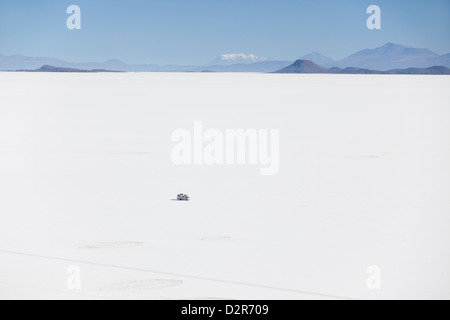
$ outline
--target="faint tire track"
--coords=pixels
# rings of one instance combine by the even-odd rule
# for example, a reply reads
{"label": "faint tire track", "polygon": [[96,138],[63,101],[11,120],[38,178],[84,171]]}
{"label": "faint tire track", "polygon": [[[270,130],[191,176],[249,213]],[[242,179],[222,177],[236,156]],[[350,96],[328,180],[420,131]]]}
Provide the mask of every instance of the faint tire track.
{"label": "faint tire track", "polygon": [[357,300],[357,299],[335,295],[315,292],[286,288],[242,282],[238,281],[218,279],[205,277],[181,274],[167,272],[147,269],[115,265],[103,263],[99,263],[87,261],[63,258],[41,255],[19,252],[4,250],[0,250],[0,254],[15,255],[50,260],[66,262],[71,263],[88,265],[109,268],[115,268],[123,270],[157,274],[166,276],[175,277],[198,280],[214,282],[242,286],[278,291],[287,292],[320,297],[331,299],[346,300]]}

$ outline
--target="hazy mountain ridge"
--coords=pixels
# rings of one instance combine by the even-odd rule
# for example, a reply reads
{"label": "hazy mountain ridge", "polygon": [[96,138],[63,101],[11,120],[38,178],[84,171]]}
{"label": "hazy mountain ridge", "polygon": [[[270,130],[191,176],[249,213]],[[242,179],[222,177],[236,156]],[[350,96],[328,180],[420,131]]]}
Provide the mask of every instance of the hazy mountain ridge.
{"label": "hazy mountain ridge", "polygon": [[98,73],[119,72],[117,71],[108,70],[102,69],[93,69],[89,70],[85,69],[77,69],[71,68],[57,67],[49,65],[45,65],[40,68],[35,70],[17,70],[17,72],[42,72],[63,73]]}
{"label": "hazy mountain ridge", "polygon": [[274,72],[292,64],[293,61],[264,61],[246,64],[215,65],[205,66],[185,65],[187,66],[171,65],[162,66],[156,65],[129,65],[119,60],[114,59],[101,63],[73,63],[53,58],[46,58],[40,57],[36,58],[20,56],[14,56],[8,57],[0,55],[0,70],[5,71],[28,70],[36,70],[45,65],[58,66],[56,67],[65,68],[85,70],[113,70],[123,72],[200,72],[204,71],[225,72]]}
{"label": "hazy mountain ridge", "polygon": [[320,66],[313,62],[308,60],[298,60],[293,64],[274,73],[297,74],[378,74],[382,75],[391,74],[400,74],[423,75],[450,75],[450,69],[442,66],[437,66],[426,68],[418,68],[398,69],[394,69],[386,71],[381,71],[368,69],[364,69],[355,67],[348,67],[344,69],[336,67],[331,68],[327,68]]}
{"label": "hazy mountain ridge", "polygon": [[45,65],[55,66],[63,68],[70,68],[84,70],[92,70],[96,69],[111,70],[126,72],[175,72],[198,71],[203,67],[195,66],[171,66],[173,65],[162,66],[150,64],[130,65],[116,59],[109,60],[101,63],[94,62],[80,63],[75,63],[69,62],[55,58],[43,57],[27,57],[18,55],[10,56],[4,56],[0,55],[0,70],[4,71],[27,70],[35,70],[40,68]]}
{"label": "hazy mountain ridge", "polygon": [[[422,49],[414,48],[392,43],[389,43],[381,47],[373,49],[368,49],[362,50],[343,59],[335,62],[334,66],[343,68],[348,67],[352,67],[381,70],[384,71],[395,69],[416,68],[426,68],[439,65],[450,67],[450,54],[444,55],[441,56],[427,49]],[[325,65],[328,67],[331,65]]]}

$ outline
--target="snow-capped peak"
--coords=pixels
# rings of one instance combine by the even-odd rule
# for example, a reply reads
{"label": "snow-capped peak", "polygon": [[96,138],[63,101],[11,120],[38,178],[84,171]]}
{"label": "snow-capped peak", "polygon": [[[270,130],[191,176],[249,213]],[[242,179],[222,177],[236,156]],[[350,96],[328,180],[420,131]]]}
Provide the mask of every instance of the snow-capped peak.
{"label": "snow-capped peak", "polygon": [[239,54],[224,54],[219,57],[210,64],[213,65],[221,65],[242,64],[249,64],[259,62],[267,61],[269,59],[259,57],[253,54],[245,55],[247,54],[241,53]]}

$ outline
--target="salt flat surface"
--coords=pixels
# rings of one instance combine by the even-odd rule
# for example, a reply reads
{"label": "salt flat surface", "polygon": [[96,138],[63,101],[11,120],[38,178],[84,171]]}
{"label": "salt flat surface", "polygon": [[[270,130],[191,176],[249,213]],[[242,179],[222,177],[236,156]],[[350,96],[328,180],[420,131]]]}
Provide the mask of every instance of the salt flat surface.
{"label": "salt flat surface", "polygon": [[[245,299],[426,298],[450,299],[450,77],[420,76],[285,75],[255,74],[77,74],[0,73],[0,298],[121,299]],[[178,128],[192,129],[195,121],[203,121],[204,127],[221,129],[280,129],[280,172],[274,176],[261,176],[256,166],[175,166],[171,160],[171,134]],[[77,266],[81,272],[81,290],[70,290],[66,285],[69,266]],[[374,265],[381,269],[381,290],[369,290],[367,268]],[[193,200],[188,203],[171,201],[180,192],[189,194]]]}

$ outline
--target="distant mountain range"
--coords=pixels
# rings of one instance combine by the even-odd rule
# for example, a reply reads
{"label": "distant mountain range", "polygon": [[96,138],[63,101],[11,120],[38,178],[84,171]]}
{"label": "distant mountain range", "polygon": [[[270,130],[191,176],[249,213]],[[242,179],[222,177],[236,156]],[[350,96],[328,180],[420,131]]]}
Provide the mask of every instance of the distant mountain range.
{"label": "distant mountain range", "polygon": [[90,70],[78,69],[68,68],[58,67],[47,65],[45,65],[38,69],[34,70],[17,70],[17,72],[42,72],[63,73],[101,73],[112,72],[116,72],[118,71],[114,71],[102,69],[96,69]]}
{"label": "distant mountain range", "polygon": [[[344,69],[335,67],[331,68],[327,68],[320,66],[309,60],[298,60],[291,65],[273,73],[309,74],[393,74],[426,75],[450,75],[450,69],[442,66],[438,66],[427,68],[419,68],[397,69],[386,71],[379,71],[367,69],[362,69],[354,67],[348,67]],[[117,72],[121,72],[102,69],[97,69],[89,70],[68,68],[47,65],[35,70],[18,70],[15,72],[40,72],[63,73],[96,73]],[[204,72],[214,72],[205,70]]]}
{"label": "distant mountain range", "polygon": [[[150,64],[130,65],[118,60],[111,60],[101,63],[73,63],[55,58],[15,56],[0,56],[0,70],[4,71],[25,70],[36,70],[46,65],[72,69],[87,70],[113,70],[127,72],[200,72],[204,71],[217,72],[275,72],[292,65],[295,61],[281,61],[261,58],[251,54],[226,54],[217,58],[209,64],[204,66],[188,65],[173,65],[161,66]],[[344,69],[349,67],[361,69],[386,71],[398,69],[418,68],[424,69],[436,66],[450,67],[450,54],[439,55],[427,49],[418,49],[396,44],[389,43],[379,48],[363,50],[337,61],[319,53],[312,53],[304,56],[299,60],[309,60],[325,68],[339,68]]]}
{"label": "distant mountain range", "polygon": [[206,67],[192,66],[162,66],[147,64],[149,65],[130,65],[115,59],[100,63],[93,62],[89,63],[75,63],[69,62],[55,58],[37,57],[29,57],[17,55],[11,56],[4,56],[0,55],[0,70],[4,71],[25,70],[36,70],[45,65],[56,66],[63,68],[68,68],[84,70],[113,70],[127,72],[175,72],[200,71]]}
{"label": "distant mountain range", "polygon": [[441,66],[437,66],[426,68],[418,68],[396,69],[386,71],[382,71],[367,69],[363,69],[355,67],[348,67],[344,69],[336,67],[330,68],[326,68],[319,65],[309,60],[298,60],[293,64],[274,73],[309,74],[399,74],[422,75],[450,75],[450,68],[445,67]]}
{"label": "distant mountain range", "polygon": [[394,69],[417,68],[426,68],[434,66],[444,66],[450,68],[450,54],[443,55],[439,55],[427,49],[419,49],[391,43],[389,43],[381,47],[374,49],[365,49],[340,60],[336,61],[319,53],[315,53],[302,57],[301,60],[309,60],[315,63],[328,68],[337,67],[342,68],[353,67],[365,69],[372,69],[386,71]]}
{"label": "distant mountain range", "polygon": [[392,69],[401,69],[414,67],[417,68],[426,68],[434,66],[441,66],[450,67],[450,54],[441,56],[427,49],[418,49],[390,43],[388,43],[382,47],[372,50],[368,49],[360,51],[344,59],[336,62],[332,67],[354,67],[380,70],[384,71]]}
{"label": "distant mountain range", "polygon": [[[73,63],[54,58],[15,56],[4,56],[0,55],[0,71],[36,70],[45,65],[57,66],[61,68],[67,68],[83,70],[112,70],[124,72],[200,72],[204,71],[219,72],[273,72],[281,69],[293,63],[293,61],[269,61],[265,59],[255,57],[255,60],[262,60],[257,62],[249,62],[253,60],[252,55],[246,56],[249,60],[243,63],[243,57],[235,57],[227,62],[223,61],[216,65],[201,66],[189,65],[181,66],[173,65],[161,66],[149,64],[147,65],[129,65],[119,60],[110,60],[103,63]],[[233,63],[230,61],[236,61]]]}

